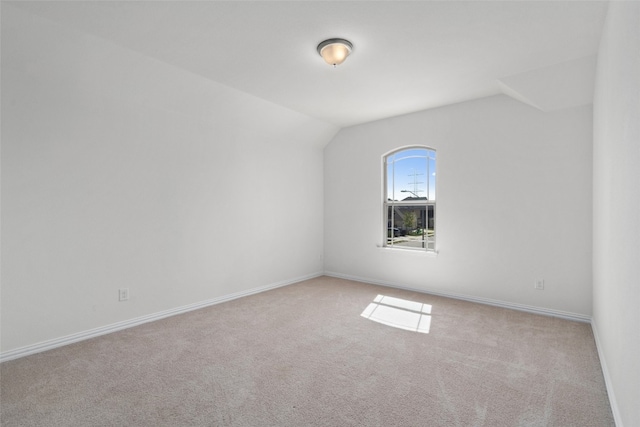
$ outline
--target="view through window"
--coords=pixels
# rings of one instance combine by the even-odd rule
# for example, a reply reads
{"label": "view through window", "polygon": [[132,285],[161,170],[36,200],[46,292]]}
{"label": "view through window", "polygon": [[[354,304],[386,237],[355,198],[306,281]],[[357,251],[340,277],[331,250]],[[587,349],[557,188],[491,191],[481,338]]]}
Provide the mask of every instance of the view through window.
{"label": "view through window", "polygon": [[426,147],[411,147],[399,150],[389,154],[384,158],[385,178],[384,200],[385,246],[435,251],[435,240],[436,236],[435,219],[436,195],[436,151]]}

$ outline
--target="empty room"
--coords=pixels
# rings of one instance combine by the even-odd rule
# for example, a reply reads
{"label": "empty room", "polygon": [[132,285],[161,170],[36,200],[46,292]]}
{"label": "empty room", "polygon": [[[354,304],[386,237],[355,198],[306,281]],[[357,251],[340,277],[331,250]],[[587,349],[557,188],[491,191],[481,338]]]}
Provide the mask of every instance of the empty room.
{"label": "empty room", "polygon": [[7,1],[1,0],[1,119],[0,425],[9,426],[640,426],[640,1]]}

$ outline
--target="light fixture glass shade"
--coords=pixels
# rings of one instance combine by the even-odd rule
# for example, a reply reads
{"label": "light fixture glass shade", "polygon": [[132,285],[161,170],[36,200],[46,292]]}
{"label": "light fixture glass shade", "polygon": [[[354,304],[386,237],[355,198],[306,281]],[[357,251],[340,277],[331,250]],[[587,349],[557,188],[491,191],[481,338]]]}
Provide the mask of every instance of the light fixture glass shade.
{"label": "light fixture glass shade", "polygon": [[318,52],[329,65],[335,66],[342,64],[352,51],[353,45],[348,41],[344,39],[328,39],[319,44],[317,48]]}

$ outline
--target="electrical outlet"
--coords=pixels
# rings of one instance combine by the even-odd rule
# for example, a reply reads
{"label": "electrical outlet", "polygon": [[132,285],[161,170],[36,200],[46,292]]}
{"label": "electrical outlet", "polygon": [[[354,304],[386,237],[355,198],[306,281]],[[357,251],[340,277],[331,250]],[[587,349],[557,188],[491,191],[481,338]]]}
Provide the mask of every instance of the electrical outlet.
{"label": "electrical outlet", "polygon": [[120,288],[119,291],[119,301],[125,301],[129,300],[129,289],[127,288]]}
{"label": "electrical outlet", "polygon": [[544,279],[536,279],[534,284],[534,288],[538,290],[544,290]]}

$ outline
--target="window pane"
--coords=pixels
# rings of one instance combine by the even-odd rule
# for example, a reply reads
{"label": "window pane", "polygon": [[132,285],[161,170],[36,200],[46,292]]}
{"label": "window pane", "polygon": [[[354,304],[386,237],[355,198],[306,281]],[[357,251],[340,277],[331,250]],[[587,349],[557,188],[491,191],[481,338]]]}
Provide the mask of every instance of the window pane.
{"label": "window pane", "polygon": [[397,200],[394,193],[394,155],[392,155],[387,158],[387,182],[386,191],[387,189],[386,200],[391,201]]}
{"label": "window pane", "polygon": [[428,188],[427,198],[432,201],[436,199],[436,188],[435,184],[436,180],[436,155],[435,151],[427,150],[428,154],[427,174],[428,178],[427,179],[428,185],[427,190]]}
{"label": "window pane", "polygon": [[435,205],[427,206],[427,223],[425,235],[426,245],[427,249],[435,251],[435,207]]}
{"label": "window pane", "polygon": [[387,245],[392,246],[430,249],[435,250],[435,225],[434,216],[435,206],[388,206],[388,213]]}
{"label": "window pane", "polygon": [[386,187],[387,191],[386,196],[386,200],[414,200],[418,199],[435,200],[435,168],[436,162],[435,151],[421,148],[414,148],[401,151],[388,156],[387,159],[387,180]]}

